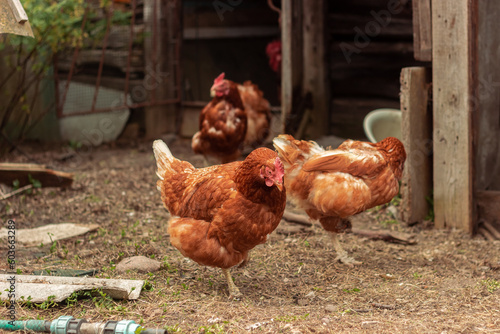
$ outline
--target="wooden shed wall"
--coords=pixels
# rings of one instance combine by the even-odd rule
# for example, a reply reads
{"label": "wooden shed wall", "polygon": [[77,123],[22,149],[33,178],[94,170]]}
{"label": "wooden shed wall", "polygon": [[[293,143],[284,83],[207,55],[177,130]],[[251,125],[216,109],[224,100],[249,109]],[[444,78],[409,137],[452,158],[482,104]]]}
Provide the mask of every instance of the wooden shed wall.
{"label": "wooden shed wall", "polygon": [[403,67],[425,65],[425,63],[415,61],[413,54],[412,6],[410,1],[402,0],[353,0],[351,1],[328,1],[327,35],[327,60],[329,64],[329,72],[331,92],[330,112],[331,116],[331,133],[338,136],[361,139],[365,138],[362,123],[366,114],[372,110],[385,107],[399,109],[400,73]]}
{"label": "wooden shed wall", "polygon": [[226,72],[226,78],[238,82],[250,80],[258,85],[273,105],[277,105],[279,101],[278,96],[279,76],[270,68],[265,51],[267,43],[280,37],[278,14],[270,9],[266,0],[239,1],[187,0],[183,2],[183,39],[182,62],[184,101],[203,101],[208,102],[210,98],[209,91],[214,79],[222,72]]}

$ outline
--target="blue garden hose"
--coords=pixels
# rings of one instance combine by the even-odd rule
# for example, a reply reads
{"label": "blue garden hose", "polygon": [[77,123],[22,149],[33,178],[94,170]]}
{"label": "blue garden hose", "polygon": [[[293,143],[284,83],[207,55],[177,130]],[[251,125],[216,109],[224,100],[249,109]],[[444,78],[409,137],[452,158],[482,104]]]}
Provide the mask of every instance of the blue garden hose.
{"label": "blue garden hose", "polygon": [[38,320],[16,321],[0,320],[0,330],[7,330],[11,331],[24,330],[31,330],[37,332],[42,332],[54,334],[66,334],[70,333],[79,334],[91,334],[95,333],[95,329],[99,328],[103,329],[103,333],[116,334],[166,334],[167,332],[162,329],[146,329],[133,321],[133,320],[109,321],[105,323],[99,323],[95,324],[89,323],[84,319],[76,319],[71,316],[62,316],[53,321]]}

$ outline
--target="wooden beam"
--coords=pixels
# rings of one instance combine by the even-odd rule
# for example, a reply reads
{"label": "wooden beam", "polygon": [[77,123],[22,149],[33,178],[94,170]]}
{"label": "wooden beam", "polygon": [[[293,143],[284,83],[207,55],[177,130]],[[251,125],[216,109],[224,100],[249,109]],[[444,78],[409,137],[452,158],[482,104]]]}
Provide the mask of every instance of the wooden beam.
{"label": "wooden beam", "polygon": [[17,22],[21,24],[26,22],[28,21],[28,17],[22,5],[19,0],[7,0]]}
{"label": "wooden beam", "polygon": [[488,190],[500,190],[500,145],[499,141],[500,135],[500,64],[498,60],[500,56],[500,19],[500,1],[479,1],[478,51],[478,68],[479,92],[474,102],[479,106],[474,119],[475,169],[475,191]]}
{"label": "wooden beam", "polygon": [[204,27],[186,28],[183,32],[183,38],[186,40],[212,39],[235,38],[260,37],[275,37],[279,32],[279,27],[275,26],[268,26],[228,27]]}
{"label": "wooden beam", "polygon": [[289,118],[292,113],[294,94],[300,93],[300,88],[302,80],[302,47],[302,9],[300,0],[282,0],[282,27],[281,31],[282,53],[281,88],[281,133],[287,133],[286,126]]}
{"label": "wooden beam", "polygon": [[307,137],[314,139],[329,133],[329,91],[327,88],[327,78],[328,68],[326,65],[325,53],[326,45],[325,40],[326,4],[326,0],[318,0],[316,1],[303,1],[303,60],[304,64],[303,71],[303,92],[305,96],[309,91],[312,95],[313,110],[312,108],[311,121],[307,130]]}
{"label": "wooden beam", "polygon": [[471,119],[474,80],[469,73],[474,73],[472,55],[471,50],[474,40],[471,28],[471,22],[473,7],[469,6],[471,0],[432,0],[432,41],[433,77],[433,118],[434,122],[433,141],[434,161],[433,165],[434,181],[434,195],[435,227],[440,228],[456,228],[472,233],[474,211],[472,197],[472,180],[473,166]]}
{"label": "wooden beam", "polygon": [[152,102],[152,106],[145,107],[145,126],[146,130],[145,137],[148,139],[154,139],[165,133],[172,133],[177,131],[176,116],[178,109],[178,105],[174,104],[163,105],[154,103],[167,99],[174,98],[175,79],[178,74],[173,71],[175,59],[172,56],[173,40],[176,35],[175,24],[180,24],[178,18],[181,14],[181,1],[177,0],[165,2],[158,0],[144,0],[144,21],[146,34],[145,43],[145,70],[144,87],[147,91],[149,101]]}
{"label": "wooden beam", "polygon": [[432,27],[431,4],[431,0],[412,0],[413,12],[413,31],[414,53],[415,59],[421,61],[432,61]]}
{"label": "wooden beam", "polygon": [[[357,10],[357,11],[350,13],[333,13],[328,15],[329,21],[334,22],[336,24],[328,26],[328,32],[335,35],[348,36],[356,36],[360,31],[353,28],[355,27],[360,28],[363,33],[365,33],[367,25],[371,22],[377,22],[375,17],[367,12]],[[400,17],[393,15],[390,19],[390,24],[377,25],[380,29],[377,33],[377,37],[411,37],[413,33],[412,17]]]}
{"label": "wooden beam", "polygon": [[429,204],[426,197],[432,195],[432,161],[431,157],[432,149],[432,111],[428,106],[431,76],[430,70],[424,67],[408,67],[401,70],[401,86],[402,136],[407,155],[401,190],[402,198],[400,214],[402,220],[408,223],[412,223],[424,220],[429,213]]}

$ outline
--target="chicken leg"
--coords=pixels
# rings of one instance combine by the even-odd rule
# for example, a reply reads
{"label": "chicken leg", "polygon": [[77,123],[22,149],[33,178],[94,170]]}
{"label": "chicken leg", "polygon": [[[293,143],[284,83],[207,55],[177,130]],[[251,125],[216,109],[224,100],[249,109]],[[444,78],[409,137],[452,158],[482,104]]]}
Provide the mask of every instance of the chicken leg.
{"label": "chicken leg", "polygon": [[356,260],[348,256],[347,252],[342,247],[338,238],[338,234],[335,232],[329,232],[335,249],[337,253],[337,258],[336,256],[335,261],[339,260],[343,263],[349,266],[352,266],[362,264],[362,262]]}
{"label": "chicken leg", "polygon": [[242,294],[236,286],[233,281],[230,273],[229,269],[222,268],[225,278],[226,276],[229,292],[231,297],[240,297],[243,295]]}

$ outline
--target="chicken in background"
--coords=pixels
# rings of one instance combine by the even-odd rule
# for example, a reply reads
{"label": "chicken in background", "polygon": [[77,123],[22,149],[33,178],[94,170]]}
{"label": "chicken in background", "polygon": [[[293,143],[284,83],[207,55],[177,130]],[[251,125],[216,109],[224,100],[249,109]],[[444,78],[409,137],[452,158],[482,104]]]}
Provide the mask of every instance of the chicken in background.
{"label": "chicken in background", "polygon": [[215,79],[211,89],[212,101],[201,111],[199,125],[200,129],[192,138],[192,148],[195,153],[214,156],[220,159],[222,163],[230,162],[238,159],[241,154],[241,149],[244,145],[255,148],[262,144],[269,135],[271,115],[269,102],[263,97],[263,93],[258,87],[250,81],[245,81],[242,85],[226,79],[224,72]]}
{"label": "chicken in background", "polygon": [[224,72],[215,79],[211,89],[212,101],[201,111],[199,121],[199,131],[192,137],[192,148],[195,153],[215,157],[223,163],[225,163],[237,160],[241,154],[240,150],[247,132],[247,114],[242,100],[240,96],[237,84],[224,80]]}
{"label": "chicken in background", "polygon": [[387,203],[399,192],[399,181],[402,175],[406,154],[403,144],[397,139],[393,137],[389,137],[377,143],[373,143],[350,140],[344,141],[337,149],[325,150],[313,141],[307,141],[295,140],[291,135],[281,135],[273,139],[273,143],[284,166],[286,175],[285,180],[288,196],[292,203],[305,210],[307,214],[311,219],[319,221],[324,229],[330,233],[337,256],[336,260],[350,265],[362,263],[349,257],[339,242],[337,234],[352,228],[348,217],[373,207]]}
{"label": "chicken in background", "polygon": [[266,54],[269,60],[269,66],[276,74],[277,93],[278,99],[281,103],[281,75],[282,65],[281,67],[282,59],[282,45],[280,40],[274,40],[267,44],[266,49]]}
{"label": "chicken in background", "polygon": [[165,143],[158,139],[152,144],[157,164],[157,174],[160,180],[156,182],[164,205],[171,215],[168,225],[168,231],[171,243],[185,256],[202,265],[221,268],[227,280],[230,296],[242,295],[231,279],[229,268],[247,261],[249,251],[256,246],[265,242],[269,234],[273,232],[280,222],[286,203],[286,193],[283,184],[284,168],[276,152],[267,148],[259,148],[250,153],[245,160],[198,169],[194,168],[189,162],[179,160],[174,157]]}
{"label": "chicken in background", "polygon": [[245,81],[242,85],[238,85],[239,92],[243,102],[247,116],[247,130],[244,141],[245,145],[254,149],[262,145],[269,136],[271,123],[271,107],[269,101],[263,97],[263,93],[256,84],[254,84],[250,81]]}
{"label": "chicken in background", "polygon": [[269,59],[269,65],[271,69],[275,72],[281,77],[282,47],[281,41],[279,40],[274,40],[267,44],[266,49],[266,54]]}

